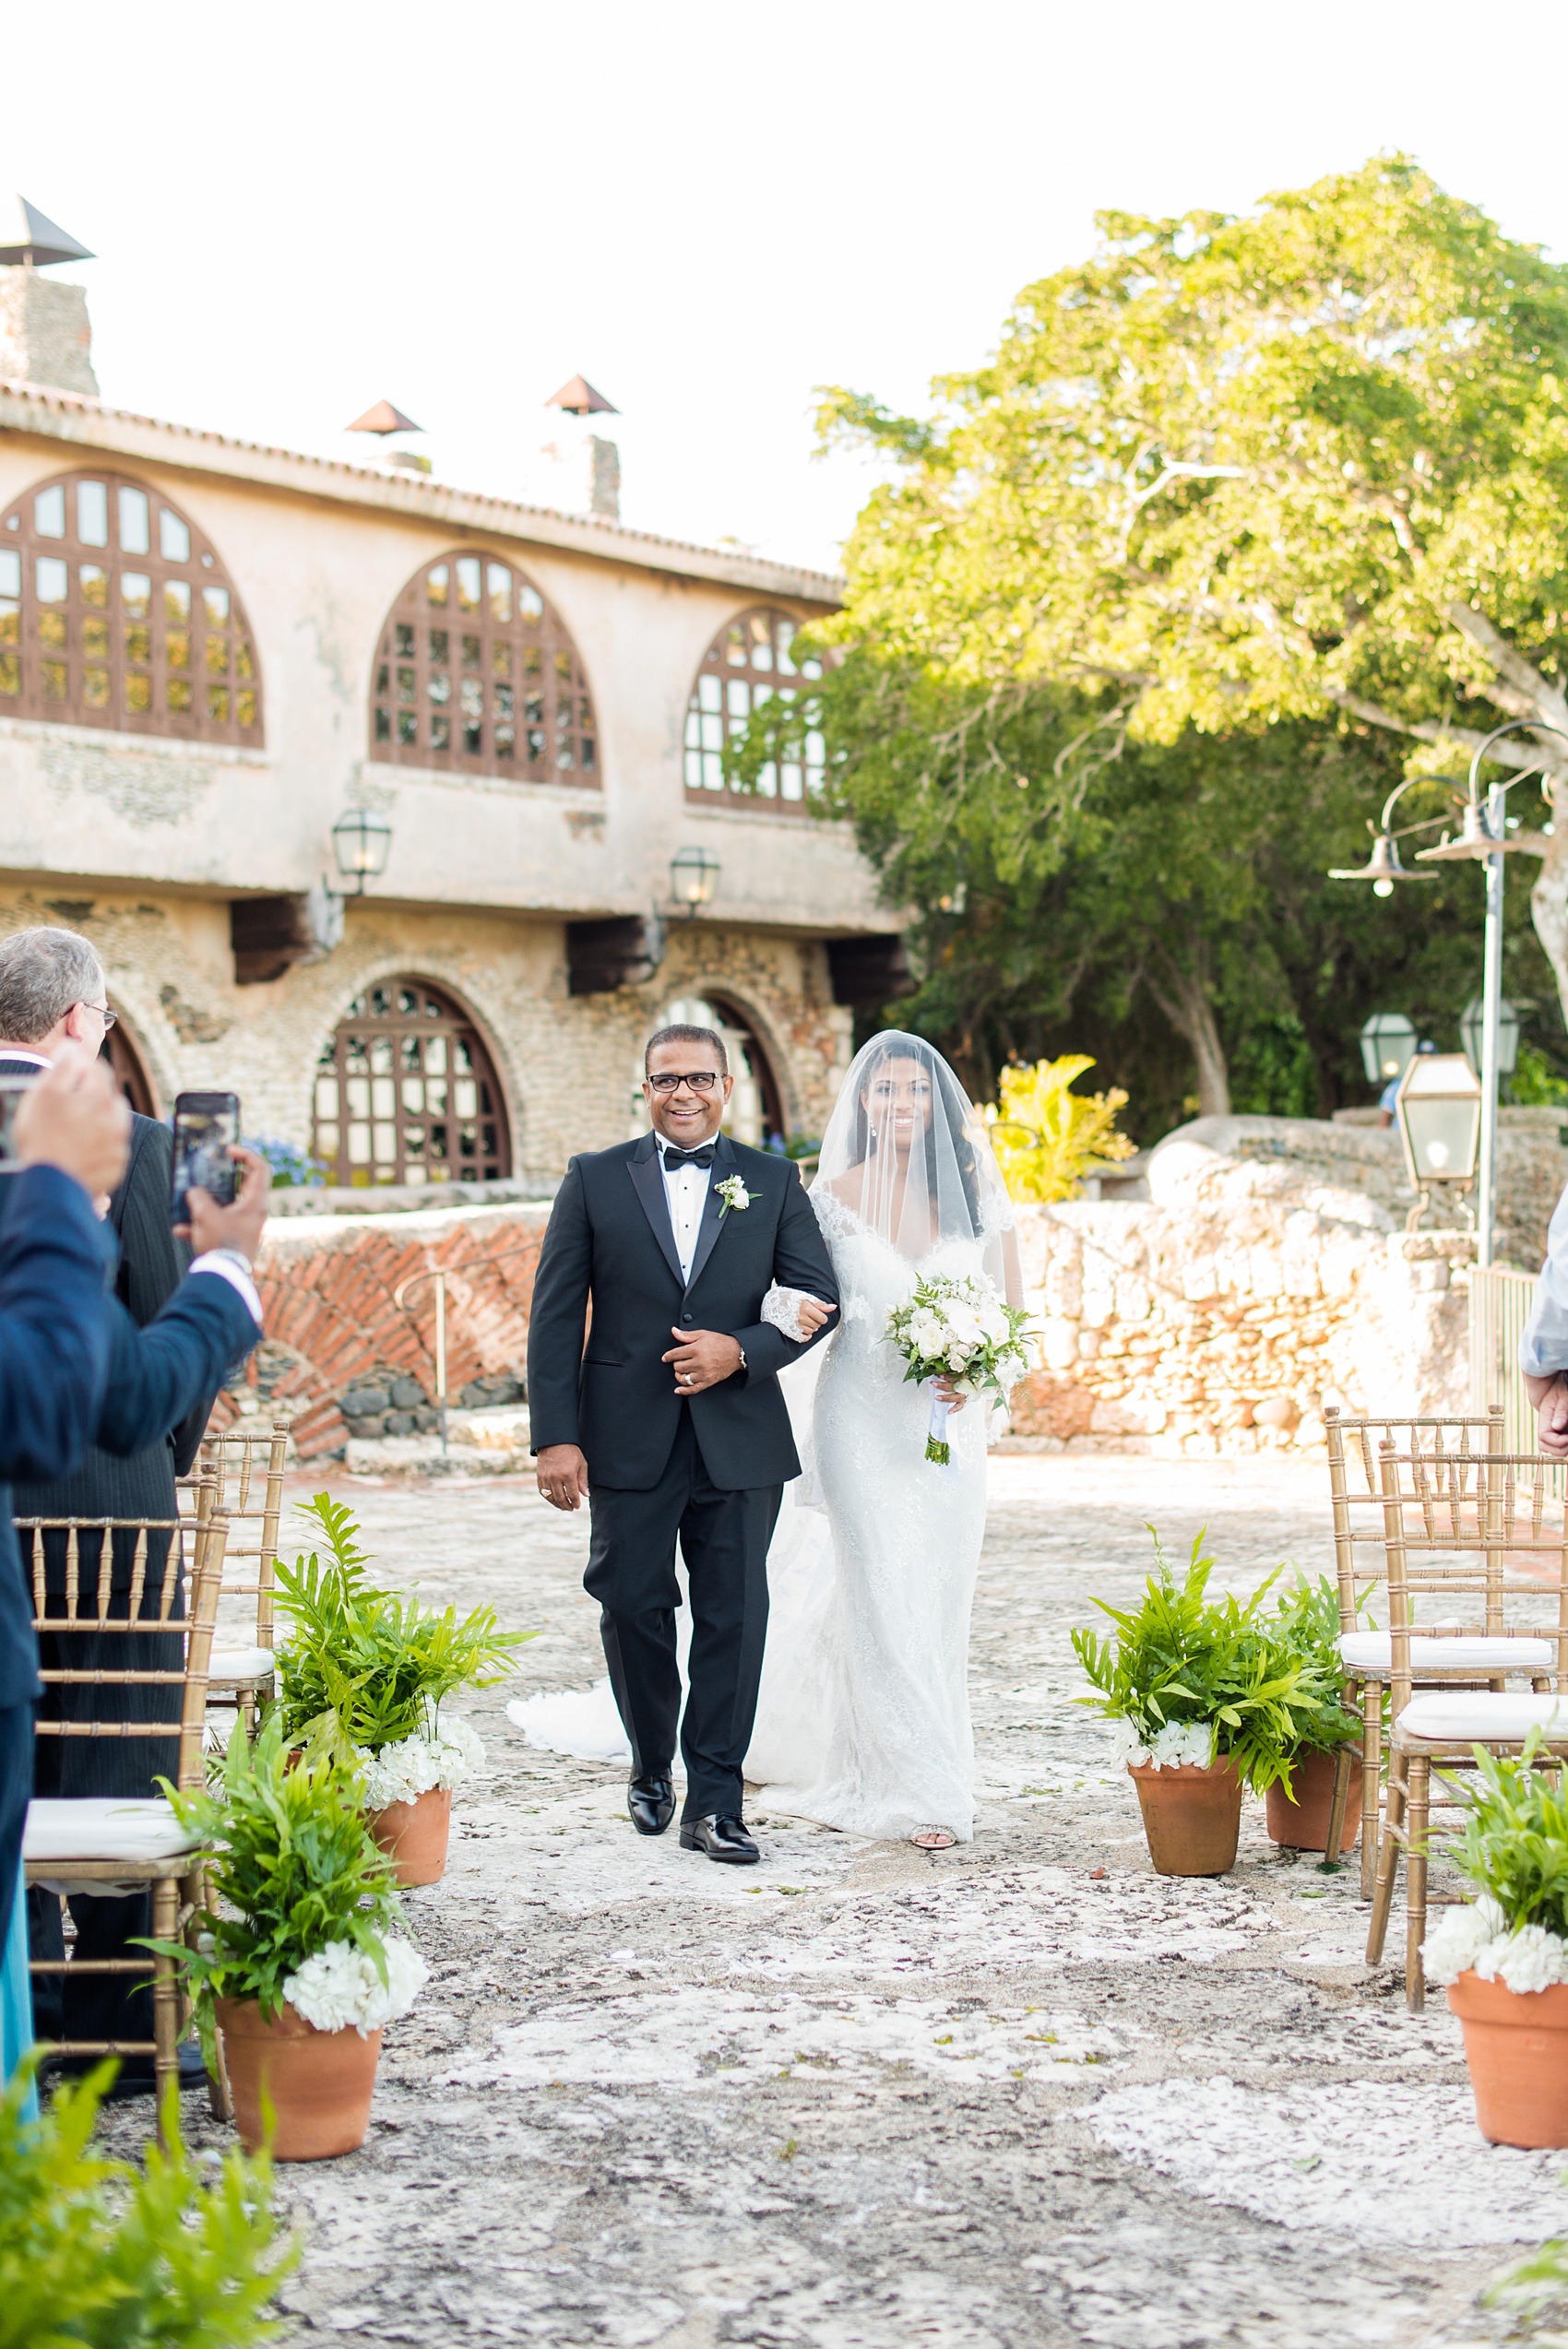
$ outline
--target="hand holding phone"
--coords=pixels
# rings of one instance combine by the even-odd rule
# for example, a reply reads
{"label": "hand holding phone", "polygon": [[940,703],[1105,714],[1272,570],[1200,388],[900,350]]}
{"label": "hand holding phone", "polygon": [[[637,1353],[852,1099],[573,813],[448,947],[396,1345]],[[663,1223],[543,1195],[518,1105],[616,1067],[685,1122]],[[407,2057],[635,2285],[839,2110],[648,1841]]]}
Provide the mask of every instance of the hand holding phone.
{"label": "hand holding phone", "polygon": [[240,1104],[234,1093],[192,1092],[178,1095],[174,1109],[171,1221],[176,1229],[190,1225],[190,1208],[186,1193],[195,1187],[206,1191],[220,1208],[234,1204],[241,1175],[230,1150],[239,1142]]}

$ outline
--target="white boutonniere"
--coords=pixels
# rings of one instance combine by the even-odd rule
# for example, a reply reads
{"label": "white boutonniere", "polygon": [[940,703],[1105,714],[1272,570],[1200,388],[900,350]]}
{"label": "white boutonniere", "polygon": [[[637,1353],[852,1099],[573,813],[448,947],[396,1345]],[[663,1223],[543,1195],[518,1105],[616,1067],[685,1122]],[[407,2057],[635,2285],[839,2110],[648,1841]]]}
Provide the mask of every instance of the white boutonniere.
{"label": "white boutonniere", "polygon": [[725,1202],[728,1208],[742,1212],[751,1203],[751,1197],[742,1177],[735,1175],[728,1178],[717,1186],[719,1194]]}

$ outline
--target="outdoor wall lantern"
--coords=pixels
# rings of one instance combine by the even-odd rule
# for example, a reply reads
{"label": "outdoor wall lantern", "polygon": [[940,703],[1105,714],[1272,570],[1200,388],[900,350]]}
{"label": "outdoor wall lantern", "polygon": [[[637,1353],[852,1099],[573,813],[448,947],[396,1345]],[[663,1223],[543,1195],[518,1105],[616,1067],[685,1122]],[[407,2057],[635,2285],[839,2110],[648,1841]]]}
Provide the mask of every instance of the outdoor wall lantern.
{"label": "outdoor wall lantern", "polygon": [[698,909],[710,902],[714,896],[720,871],[719,860],[704,848],[683,848],[673,855],[669,868],[671,892],[676,904],[684,908],[688,918],[695,918]]}
{"label": "outdoor wall lantern", "polygon": [[393,829],[385,816],[372,810],[354,809],[346,812],[333,824],[331,835],[334,853],[339,873],[346,884],[353,884],[343,893],[362,896],[366,880],[383,875],[388,860]]}
{"label": "outdoor wall lantern", "polygon": [[1474,1184],[1479,1150],[1482,1097],[1482,1085],[1464,1053],[1417,1056],[1410,1063],[1396,1097],[1396,1110],[1409,1175],[1418,1195],[1407,1221],[1407,1230],[1414,1230],[1430,1204],[1433,1186],[1449,1186],[1459,1198]]}
{"label": "outdoor wall lantern", "polygon": [[[1516,1066],[1521,1024],[1516,1008],[1506,999],[1500,999],[1497,1049],[1497,1074],[1500,1078],[1512,1077]],[[1460,1036],[1465,1056],[1473,1073],[1481,1076],[1485,1025],[1485,998],[1474,996],[1467,1005],[1460,1021]]]}
{"label": "outdoor wall lantern", "polygon": [[1416,1055],[1417,1029],[1404,1014],[1389,1012],[1372,1013],[1360,1030],[1360,1043],[1367,1083],[1380,1086],[1402,1076]]}

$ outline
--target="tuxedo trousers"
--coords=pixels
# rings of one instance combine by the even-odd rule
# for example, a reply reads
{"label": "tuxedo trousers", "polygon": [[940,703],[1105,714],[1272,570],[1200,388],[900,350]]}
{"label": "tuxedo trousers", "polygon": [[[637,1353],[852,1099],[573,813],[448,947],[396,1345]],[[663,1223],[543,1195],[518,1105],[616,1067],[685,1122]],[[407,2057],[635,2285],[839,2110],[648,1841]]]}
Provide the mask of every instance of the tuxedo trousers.
{"label": "tuxedo trousers", "polygon": [[[742,1814],[742,1765],[752,1735],[767,1624],[766,1556],[781,1504],[781,1485],[723,1491],[708,1477],[687,1406],[683,1406],[674,1444],[659,1482],[647,1490],[629,1490],[594,1482],[590,1488],[591,1545],[584,1587],[601,1606],[601,1637],[613,1692],[632,1750],[636,1776],[668,1775],[678,1737],[688,1780],[683,1818]],[[686,1703],[683,1715],[674,1614],[681,1602],[674,1560],[677,1539],[686,1566],[692,1621]]]}

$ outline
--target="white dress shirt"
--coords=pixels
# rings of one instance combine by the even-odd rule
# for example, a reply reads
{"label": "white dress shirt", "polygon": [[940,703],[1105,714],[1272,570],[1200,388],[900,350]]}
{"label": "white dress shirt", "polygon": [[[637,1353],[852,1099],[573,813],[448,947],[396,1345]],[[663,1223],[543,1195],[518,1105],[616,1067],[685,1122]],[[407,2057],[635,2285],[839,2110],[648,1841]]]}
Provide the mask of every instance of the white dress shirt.
{"label": "white dress shirt", "polygon": [[666,1196],[683,1278],[689,1284],[699,1230],[713,1169],[686,1165],[671,1169],[666,1159],[666,1149],[682,1145],[668,1145],[660,1135],[659,1145]]}
{"label": "white dress shirt", "polygon": [[1526,1374],[1548,1378],[1568,1368],[1568,1193],[1565,1190],[1552,1216],[1549,1229],[1546,1259],[1538,1284],[1520,1347],[1520,1367]]}

